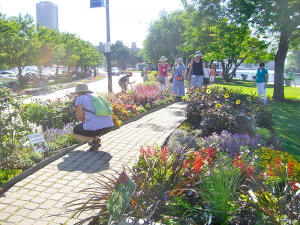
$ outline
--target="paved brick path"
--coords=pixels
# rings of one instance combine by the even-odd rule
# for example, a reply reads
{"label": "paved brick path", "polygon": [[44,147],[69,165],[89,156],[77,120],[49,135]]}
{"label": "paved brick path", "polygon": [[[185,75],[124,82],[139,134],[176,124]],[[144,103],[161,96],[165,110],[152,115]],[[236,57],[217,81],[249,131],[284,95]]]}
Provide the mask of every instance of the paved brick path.
{"label": "paved brick path", "polygon": [[184,103],[174,103],[174,104],[145,116],[138,120],[123,126],[121,128],[111,132],[102,137],[102,146],[98,152],[86,152],[89,147],[86,143],[72,151],[67,155],[53,162],[17,183],[0,197],[0,224],[19,224],[23,225],[36,224],[40,225],[47,224],[55,225],[58,224],[73,224],[81,219],[86,218],[93,214],[83,213],[77,218],[72,218],[73,214],[65,212],[66,208],[62,205],[77,198],[81,198],[87,195],[79,191],[91,186],[94,181],[90,177],[97,172],[110,173],[109,167],[117,170],[121,170],[124,164],[129,166],[133,165],[139,154],[140,145],[151,146],[155,143],[161,146],[165,140],[185,119],[185,114],[184,110],[186,106]]}

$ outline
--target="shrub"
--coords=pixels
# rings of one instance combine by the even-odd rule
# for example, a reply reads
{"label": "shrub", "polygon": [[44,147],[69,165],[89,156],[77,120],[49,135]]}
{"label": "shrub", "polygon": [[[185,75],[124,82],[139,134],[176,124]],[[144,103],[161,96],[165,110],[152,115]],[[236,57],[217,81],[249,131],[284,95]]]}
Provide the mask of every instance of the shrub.
{"label": "shrub", "polygon": [[[267,176],[279,176],[279,177],[284,176],[288,173],[289,177],[298,175],[300,178],[300,165],[294,157],[293,155],[286,152],[278,151],[278,150],[266,147],[262,147],[255,151],[255,154],[257,158],[257,169],[262,172],[261,173],[262,175]],[[288,172],[287,170],[288,167]]]}
{"label": "shrub", "polygon": [[271,131],[270,131],[266,128],[260,128],[262,129],[258,129],[254,132],[258,134],[262,137],[262,139],[266,141],[269,140],[272,135]]}
{"label": "shrub", "polygon": [[17,141],[30,132],[30,127],[26,124],[22,123],[20,116],[23,113],[21,108],[22,102],[25,98],[19,94],[13,93],[11,89],[3,87],[0,90],[0,163],[1,167],[6,168],[14,168],[15,161],[12,156],[17,149],[21,144]]}
{"label": "shrub", "polygon": [[22,170],[16,169],[5,169],[7,170],[0,169],[0,185],[8,181],[14,177],[20,174],[21,172],[22,174]]}
{"label": "shrub", "polygon": [[147,111],[143,106],[140,106],[136,108],[139,114],[142,114]]}
{"label": "shrub", "polygon": [[187,120],[197,128],[202,130],[202,136],[208,136],[215,132],[219,134],[224,130],[226,130],[232,134],[245,133],[252,135],[256,127],[265,127],[269,129],[273,126],[273,119],[272,115],[273,111],[269,105],[265,105],[258,100],[256,101],[252,101],[251,97],[237,93],[237,92],[226,89],[215,88],[213,89],[196,89],[194,93],[189,93],[190,99],[186,110],[187,116]]}
{"label": "shrub", "polygon": [[199,138],[194,138],[195,135],[201,131],[197,130],[196,130],[190,133],[186,131],[179,129],[178,129],[174,131],[170,137],[167,144],[167,148],[171,151],[176,152],[180,152],[189,142],[188,148],[197,148],[198,146],[198,144]]}

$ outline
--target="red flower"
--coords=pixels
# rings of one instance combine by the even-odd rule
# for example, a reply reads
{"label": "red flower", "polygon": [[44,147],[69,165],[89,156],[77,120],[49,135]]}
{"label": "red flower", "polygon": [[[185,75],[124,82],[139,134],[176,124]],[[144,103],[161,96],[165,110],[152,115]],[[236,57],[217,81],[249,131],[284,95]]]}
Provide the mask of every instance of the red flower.
{"label": "red flower", "polygon": [[253,175],[253,173],[254,169],[252,165],[250,165],[247,170],[247,173],[251,175]]}
{"label": "red flower", "polygon": [[292,188],[295,192],[296,190],[297,192],[298,188],[296,185],[296,181],[294,180],[292,184]]}
{"label": "red flower", "polygon": [[58,98],[56,99],[59,101],[62,99]]}
{"label": "red flower", "polygon": [[293,174],[293,168],[292,167],[296,164],[292,161],[290,161],[288,165],[288,177],[291,177]]}
{"label": "red flower", "polygon": [[282,164],[282,163],[281,159],[278,157],[275,159],[276,163],[276,168],[277,176],[280,176],[281,170],[280,172],[280,168]]}
{"label": "red flower", "polygon": [[270,162],[269,170],[268,173],[270,177],[274,177],[274,173],[273,166]]}
{"label": "red flower", "polygon": [[181,79],[180,75],[179,77],[178,75],[176,79],[179,81]]}

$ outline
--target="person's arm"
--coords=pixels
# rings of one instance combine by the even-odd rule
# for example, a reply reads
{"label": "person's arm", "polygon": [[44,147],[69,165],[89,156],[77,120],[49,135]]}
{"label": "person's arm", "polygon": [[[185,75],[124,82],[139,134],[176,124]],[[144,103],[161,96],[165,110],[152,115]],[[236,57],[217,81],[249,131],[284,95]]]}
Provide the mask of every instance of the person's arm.
{"label": "person's arm", "polygon": [[77,105],[75,109],[76,109],[76,114],[78,115],[76,115],[78,120],[84,122],[85,120],[85,116],[84,111],[81,105]]}
{"label": "person's arm", "polygon": [[135,81],[130,83],[129,81],[129,77],[125,78],[127,79],[126,82],[127,80],[127,84],[131,84],[135,83]]}
{"label": "person's arm", "polygon": [[189,70],[189,77],[191,77],[191,73],[193,64],[193,60],[191,60]]}
{"label": "person's arm", "polygon": [[268,73],[265,74],[265,81],[266,79],[265,83],[264,88],[265,90],[267,88],[268,78]]}

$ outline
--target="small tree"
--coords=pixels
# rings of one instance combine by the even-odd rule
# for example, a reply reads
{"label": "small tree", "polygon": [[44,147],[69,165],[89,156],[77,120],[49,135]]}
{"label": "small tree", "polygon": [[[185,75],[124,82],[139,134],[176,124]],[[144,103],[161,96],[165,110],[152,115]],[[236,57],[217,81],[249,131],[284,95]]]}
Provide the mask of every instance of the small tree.
{"label": "small tree", "polygon": [[208,43],[208,48],[210,51],[206,54],[204,58],[211,60],[215,60],[216,59],[222,63],[223,75],[226,82],[230,82],[234,76],[237,68],[243,63],[257,63],[261,61],[267,61],[272,58],[272,54],[268,54],[268,44],[257,37],[252,37],[251,32],[247,25],[239,26],[233,23],[229,23],[226,17],[223,21],[214,26],[210,35],[213,37],[210,43]]}

